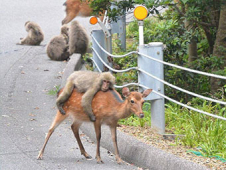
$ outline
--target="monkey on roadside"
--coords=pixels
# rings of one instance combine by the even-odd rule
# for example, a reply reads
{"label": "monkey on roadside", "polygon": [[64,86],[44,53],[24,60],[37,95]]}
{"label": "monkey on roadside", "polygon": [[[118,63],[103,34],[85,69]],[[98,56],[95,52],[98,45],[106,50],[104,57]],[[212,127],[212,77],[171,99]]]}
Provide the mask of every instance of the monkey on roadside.
{"label": "monkey on roadside", "polygon": [[72,24],[71,25],[69,31],[69,52],[71,56],[74,53],[81,53],[79,54],[84,55],[87,51],[89,43],[89,38],[87,34],[87,31],[80,25],[78,21],[74,21],[70,23]]}
{"label": "monkey on roadside", "polygon": [[64,115],[66,114],[63,108],[64,103],[68,100],[74,88],[76,88],[78,92],[84,93],[83,97],[82,98],[81,104],[85,112],[89,117],[91,121],[95,122],[95,117],[92,110],[92,100],[96,93],[101,90],[101,91],[105,92],[109,90],[110,89],[114,89],[115,79],[115,77],[109,72],[105,72],[101,73],[89,71],[76,71],[70,75],[67,80],[67,82],[62,93],[58,96],[56,103],[57,106],[60,112]]}
{"label": "monkey on roadside", "polygon": [[66,60],[68,59],[70,55],[69,54],[69,44],[68,46],[69,39],[68,34],[69,30],[69,26],[65,25],[64,24],[61,28],[61,34],[52,38],[48,44],[46,50],[48,57],[53,60],[60,61]]}
{"label": "monkey on roadside", "polygon": [[27,37],[23,38],[21,38],[20,42],[16,44],[21,45],[25,45],[23,44],[30,45],[41,45],[39,44],[43,41],[44,37],[44,34],[41,29],[39,25],[34,22],[28,21],[25,23],[25,28],[28,33]]}

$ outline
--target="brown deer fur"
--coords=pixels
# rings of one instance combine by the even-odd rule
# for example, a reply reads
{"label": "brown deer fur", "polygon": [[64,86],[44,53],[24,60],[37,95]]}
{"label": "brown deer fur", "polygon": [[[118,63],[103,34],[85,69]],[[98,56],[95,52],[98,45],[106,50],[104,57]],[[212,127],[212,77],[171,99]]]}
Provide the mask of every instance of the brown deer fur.
{"label": "brown deer fur", "polygon": [[[77,16],[82,16],[86,17],[91,16],[92,12],[92,10],[89,5],[89,0],[84,1],[78,0],[67,0],[64,4],[66,7],[66,16],[62,21],[62,25],[65,24],[69,23],[72,20]],[[103,17],[104,17],[102,13],[101,14],[100,12],[99,17],[103,22]]]}

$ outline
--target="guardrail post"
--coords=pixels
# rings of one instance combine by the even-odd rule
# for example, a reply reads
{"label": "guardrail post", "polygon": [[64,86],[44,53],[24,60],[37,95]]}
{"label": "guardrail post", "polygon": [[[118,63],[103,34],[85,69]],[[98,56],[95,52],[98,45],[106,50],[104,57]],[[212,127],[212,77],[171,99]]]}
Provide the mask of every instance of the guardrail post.
{"label": "guardrail post", "polygon": [[[156,130],[157,130],[158,133],[163,134],[165,133],[165,109],[164,105],[165,103],[164,98],[153,93],[146,98],[146,100],[151,100],[151,127]],[[164,75],[163,64],[152,60],[145,57],[141,55],[139,55],[138,60],[138,67],[154,76],[164,80]],[[154,42],[149,44],[141,45],[139,47],[139,52],[155,58],[161,60],[163,60],[163,43],[159,42]],[[148,87],[162,94],[164,94],[164,84],[153,78],[145,74],[146,73],[139,72],[138,78],[138,82],[143,85]]]}
{"label": "guardrail post", "polygon": [[[106,38],[104,33],[103,30],[93,30],[92,33],[92,35],[103,48],[110,53],[112,53],[112,45],[111,36],[107,38]],[[111,66],[113,64],[109,62],[107,58],[109,56],[104,52],[102,51],[93,39],[92,37],[92,43],[93,47],[97,52],[102,59],[109,65]],[[96,62],[98,66],[101,70],[101,71],[105,71],[105,68],[103,64],[98,57],[94,51],[93,52],[93,58],[95,62]],[[99,71],[96,69],[94,69],[94,71]]]}
{"label": "guardrail post", "polygon": [[[123,14],[123,15],[119,17],[117,21],[115,22],[111,22],[110,25],[111,26],[112,34],[117,33],[118,37],[118,38],[121,42],[121,46],[120,44],[121,49],[126,50],[126,13],[124,9]],[[112,4],[111,7],[111,9],[115,8],[117,9],[118,7],[116,5]]]}

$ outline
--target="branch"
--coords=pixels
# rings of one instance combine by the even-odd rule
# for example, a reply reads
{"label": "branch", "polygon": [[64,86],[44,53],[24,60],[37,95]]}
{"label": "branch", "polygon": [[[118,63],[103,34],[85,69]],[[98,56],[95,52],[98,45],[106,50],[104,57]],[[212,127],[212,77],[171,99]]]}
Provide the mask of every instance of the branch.
{"label": "branch", "polygon": [[176,9],[180,16],[184,16],[184,13],[178,8],[177,4],[169,4],[167,5],[172,6]]}

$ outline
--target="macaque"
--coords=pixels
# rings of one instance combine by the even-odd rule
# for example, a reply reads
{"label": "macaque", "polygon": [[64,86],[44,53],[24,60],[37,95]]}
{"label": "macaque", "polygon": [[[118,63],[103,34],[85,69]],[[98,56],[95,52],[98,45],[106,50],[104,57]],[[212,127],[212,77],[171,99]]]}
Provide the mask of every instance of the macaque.
{"label": "macaque", "polygon": [[41,45],[39,44],[43,41],[44,37],[44,34],[41,29],[39,25],[33,22],[29,21],[28,20],[25,24],[25,28],[28,33],[27,37],[23,38],[21,38],[20,42],[16,44],[21,45],[25,45],[23,44],[30,45]]}
{"label": "macaque", "polygon": [[105,72],[101,73],[89,71],[76,71],[70,75],[67,80],[67,82],[63,91],[59,96],[57,99],[56,104],[60,112],[64,115],[66,114],[63,108],[64,103],[68,100],[74,88],[79,92],[84,93],[83,97],[82,98],[81,104],[85,112],[89,117],[91,121],[95,122],[95,117],[92,110],[92,100],[96,93],[101,90],[101,91],[105,92],[109,90],[110,89],[114,89],[115,79],[115,77],[109,72]]}
{"label": "macaque", "polygon": [[68,59],[70,55],[69,54],[69,44],[68,46],[69,38],[68,34],[69,32],[69,26],[65,25],[64,24],[61,28],[61,34],[52,38],[48,44],[46,50],[48,57],[53,60],[60,61],[66,60]]}
{"label": "macaque", "polygon": [[78,21],[73,21],[71,24],[69,31],[69,52],[71,56],[74,53],[78,53],[82,55],[84,55],[87,51],[89,43],[89,38],[87,34],[87,31],[80,25]]}

